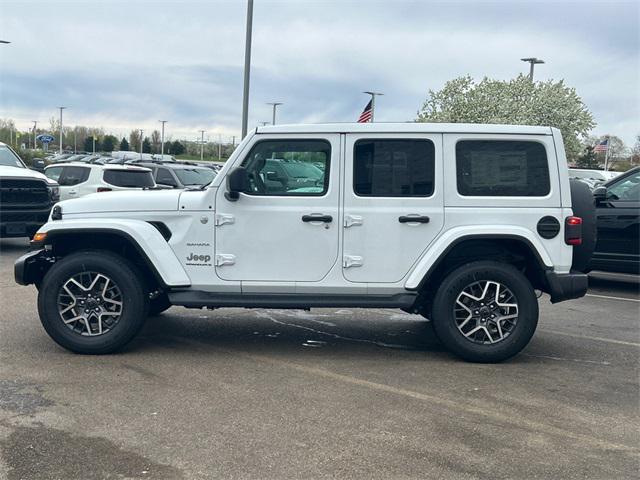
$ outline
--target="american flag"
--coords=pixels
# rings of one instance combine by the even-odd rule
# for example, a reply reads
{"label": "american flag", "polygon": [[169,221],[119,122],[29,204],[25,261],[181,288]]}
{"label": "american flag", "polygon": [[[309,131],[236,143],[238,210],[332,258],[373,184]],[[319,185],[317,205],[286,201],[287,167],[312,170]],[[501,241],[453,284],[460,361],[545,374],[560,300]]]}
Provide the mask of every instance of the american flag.
{"label": "american flag", "polygon": [[608,144],[609,140],[605,139],[597,144],[593,149],[594,152],[598,153],[602,152],[606,152],[608,149]]}
{"label": "american flag", "polygon": [[357,121],[359,123],[367,123],[371,121],[372,115],[372,100],[370,100],[367,104]]}

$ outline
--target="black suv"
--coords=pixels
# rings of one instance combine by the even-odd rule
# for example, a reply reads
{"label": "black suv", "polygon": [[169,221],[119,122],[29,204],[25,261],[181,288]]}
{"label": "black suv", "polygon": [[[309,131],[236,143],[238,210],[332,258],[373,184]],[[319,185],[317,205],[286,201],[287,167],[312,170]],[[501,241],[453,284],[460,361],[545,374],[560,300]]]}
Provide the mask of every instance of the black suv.
{"label": "black suv", "polygon": [[636,167],[596,188],[593,193],[596,201],[597,242],[591,262],[591,269],[627,273],[640,274],[640,167]]}
{"label": "black suv", "polygon": [[57,182],[49,179],[41,173],[28,169],[16,153],[6,144],[0,143],[0,238],[32,236],[47,220],[52,207],[59,199],[59,188]]}
{"label": "black suv", "polygon": [[137,166],[142,166],[152,170],[156,184],[173,188],[184,188],[192,186],[201,186],[209,184],[216,177],[216,172],[209,168],[203,167],[187,162],[182,162],[172,161],[168,162],[164,161],[142,162],[137,161],[131,163]]}

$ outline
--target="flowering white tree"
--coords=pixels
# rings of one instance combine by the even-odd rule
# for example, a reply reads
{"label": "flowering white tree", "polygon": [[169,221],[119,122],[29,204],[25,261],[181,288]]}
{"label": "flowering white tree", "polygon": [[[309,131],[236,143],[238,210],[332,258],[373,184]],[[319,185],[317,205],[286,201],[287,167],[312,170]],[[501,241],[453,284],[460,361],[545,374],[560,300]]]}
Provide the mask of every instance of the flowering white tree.
{"label": "flowering white tree", "polygon": [[481,82],[477,83],[469,76],[457,78],[447,82],[443,88],[436,92],[430,90],[428,97],[418,114],[417,122],[485,123],[506,124],[539,125],[557,127],[562,133],[568,158],[574,161],[582,151],[580,142],[595,125],[592,115],[574,89],[565,85],[563,81],[532,82],[525,75],[520,75],[516,78],[508,81],[493,80],[485,77]]}

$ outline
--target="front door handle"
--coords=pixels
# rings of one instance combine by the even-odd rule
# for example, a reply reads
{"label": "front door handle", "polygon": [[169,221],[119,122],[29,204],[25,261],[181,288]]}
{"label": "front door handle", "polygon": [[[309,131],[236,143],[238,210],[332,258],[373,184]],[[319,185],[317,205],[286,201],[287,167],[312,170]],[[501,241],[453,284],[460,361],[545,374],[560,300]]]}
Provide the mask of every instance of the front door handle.
{"label": "front door handle", "polygon": [[397,220],[401,223],[429,223],[430,219],[428,216],[416,215],[408,215],[404,216],[400,216]]}
{"label": "front door handle", "polygon": [[316,214],[312,214],[308,215],[303,215],[302,217],[302,221],[305,222],[318,222],[331,223],[333,219],[334,218],[330,215]]}

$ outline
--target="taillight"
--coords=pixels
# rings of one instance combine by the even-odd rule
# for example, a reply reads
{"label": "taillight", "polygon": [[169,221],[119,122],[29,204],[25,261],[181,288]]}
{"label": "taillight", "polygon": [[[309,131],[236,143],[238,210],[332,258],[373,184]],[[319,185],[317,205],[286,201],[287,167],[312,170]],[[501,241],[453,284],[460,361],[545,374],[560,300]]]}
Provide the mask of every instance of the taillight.
{"label": "taillight", "polygon": [[570,216],[565,219],[565,243],[569,245],[577,246],[582,244],[582,217]]}
{"label": "taillight", "polygon": [[98,187],[97,190],[98,193],[103,192],[113,191],[111,190],[113,189],[106,187]]}

